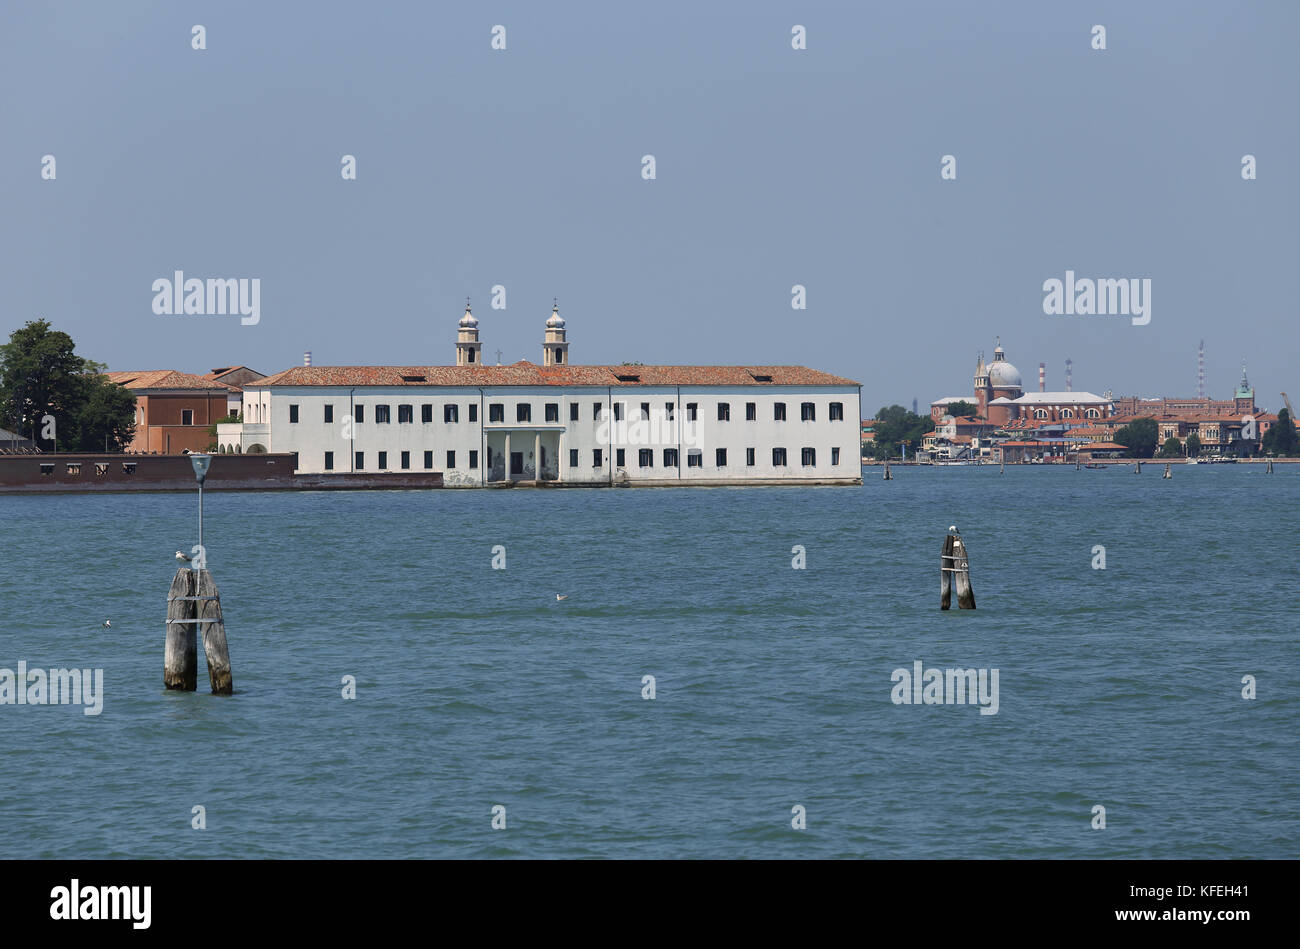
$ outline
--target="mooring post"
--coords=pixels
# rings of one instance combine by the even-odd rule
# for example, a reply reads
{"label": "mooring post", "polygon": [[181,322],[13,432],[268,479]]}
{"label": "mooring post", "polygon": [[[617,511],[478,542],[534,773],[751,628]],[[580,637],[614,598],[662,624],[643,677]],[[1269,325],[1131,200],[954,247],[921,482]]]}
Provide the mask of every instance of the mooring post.
{"label": "mooring post", "polygon": [[1167,479],[1172,477],[1171,468],[1171,463],[1167,463],[1162,477]]}
{"label": "mooring post", "polygon": [[1140,459],[1135,462],[1134,474],[1141,474],[1141,461]]}
{"label": "mooring post", "polygon": [[170,587],[168,601],[165,647],[164,678],[165,688],[171,690],[195,691],[197,684],[197,653],[195,624],[194,573],[189,567],[184,566],[177,570]]}
{"label": "mooring post", "polygon": [[890,469],[890,465],[888,459],[885,459],[884,465],[883,480],[892,480],[892,474]]}
{"label": "mooring post", "polygon": [[976,606],[972,588],[970,583],[968,553],[963,541],[959,535],[953,538],[953,553],[954,579],[959,609],[975,610]]}
{"label": "mooring post", "polygon": [[210,572],[205,569],[198,571],[196,594],[199,598],[197,616],[202,622],[202,635],[212,694],[233,694],[231,666],[218,589]]}
{"label": "mooring post", "polygon": [[945,539],[941,554],[941,610],[949,610],[951,604],[952,568],[952,558],[954,535],[948,534]]}

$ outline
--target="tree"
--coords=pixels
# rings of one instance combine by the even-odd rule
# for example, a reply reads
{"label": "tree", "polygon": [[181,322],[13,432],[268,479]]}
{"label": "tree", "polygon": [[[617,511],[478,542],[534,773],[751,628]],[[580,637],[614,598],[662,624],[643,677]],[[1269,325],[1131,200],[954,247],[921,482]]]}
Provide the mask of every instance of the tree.
{"label": "tree", "polygon": [[1193,431],[1186,440],[1185,446],[1187,451],[1188,457],[1194,458],[1198,456],[1201,448],[1201,441],[1197,432]]}
{"label": "tree", "polygon": [[[34,438],[39,445],[57,450],[89,451],[104,450],[106,438],[110,447],[119,451],[134,433],[135,398],[129,391],[110,382],[102,373],[104,366],[76,355],[74,342],[68,334],[54,330],[46,320],[35,320],[12,332],[9,343],[0,345],[0,422]],[[43,441],[47,415],[54,417],[53,441]]]}
{"label": "tree", "polygon": [[1288,409],[1283,408],[1279,411],[1277,420],[1264,435],[1262,441],[1262,447],[1265,452],[1283,456],[1296,454],[1300,437],[1297,433],[1295,424]]}
{"label": "tree", "polygon": [[1165,457],[1178,457],[1182,455],[1183,444],[1176,436],[1170,436],[1165,442],[1161,450],[1161,455]]}
{"label": "tree", "polygon": [[1115,435],[1115,442],[1126,447],[1130,457],[1141,458],[1150,458],[1154,456],[1158,443],[1158,426],[1153,418],[1140,418],[1118,429]]}
{"label": "tree", "polygon": [[918,449],[923,435],[934,429],[934,421],[928,416],[920,416],[898,405],[892,405],[880,409],[876,414],[874,454],[877,460],[882,460],[900,452],[900,443],[906,443],[909,450],[914,452]]}
{"label": "tree", "polygon": [[963,400],[949,404],[946,408],[946,413],[954,417],[967,417],[976,416],[978,412],[978,406],[972,403]]}

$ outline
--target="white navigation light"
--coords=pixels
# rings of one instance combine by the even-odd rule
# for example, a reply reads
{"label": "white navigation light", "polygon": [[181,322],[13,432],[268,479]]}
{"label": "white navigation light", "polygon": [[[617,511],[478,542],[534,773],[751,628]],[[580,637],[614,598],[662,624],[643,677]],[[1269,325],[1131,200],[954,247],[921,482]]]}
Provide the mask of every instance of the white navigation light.
{"label": "white navigation light", "polygon": [[210,454],[205,454],[191,453],[189,457],[194,470],[197,482],[202,485],[207,475],[212,457]]}

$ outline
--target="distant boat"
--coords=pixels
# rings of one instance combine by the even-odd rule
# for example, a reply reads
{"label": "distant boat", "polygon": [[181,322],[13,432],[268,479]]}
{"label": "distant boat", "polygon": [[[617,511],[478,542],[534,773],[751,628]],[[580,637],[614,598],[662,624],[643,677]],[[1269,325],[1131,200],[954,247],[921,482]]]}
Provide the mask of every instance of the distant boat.
{"label": "distant boat", "polygon": [[1188,458],[1185,464],[1191,465],[1195,465],[1199,463],[1195,458]]}

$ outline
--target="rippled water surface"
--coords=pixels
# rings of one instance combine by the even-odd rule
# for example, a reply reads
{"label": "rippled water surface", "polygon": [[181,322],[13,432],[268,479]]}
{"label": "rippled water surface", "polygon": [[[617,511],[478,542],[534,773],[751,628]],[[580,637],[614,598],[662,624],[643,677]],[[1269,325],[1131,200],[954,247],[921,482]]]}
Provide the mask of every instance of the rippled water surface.
{"label": "rippled water surface", "polygon": [[[102,667],[105,709],[95,718],[74,707],[0,705],[0,820],[9,857],[1300,857],[1296,542],[1300,466],[1195,466],[1162,480],[1156,465],[1144,471],[1020,468],[895,469],[892,483],[867,468],[863,487],[298,493],[207,494],[205,535],[227,622],[237,695],[209,696],[200,649],[200,692],[179,695],[162,689],[165,600],[177,549],[196,542],[194,495],[0,496],[0,667]],[[999,713],[983,717],[974,706],[893,705],[891,671],[919,660],[930,666],[999,669]],[[977,612],[938,611],[938,554],[948,524],[959,524],[970,548]],[[1242,676],[1257,676],[1258,699],[1242,700]],[[807,830],[791,829],[793,805],[807,808]],[[1107,829],[1090,828],[1094,804],[1106,806]],[[206,808],[206,830],[190,829],[193,806]],[[492,570],[493,545],[505,546],[507,569]],[[490,827],[495,804],[506,806],[506,829]],[[345,675],[357,678],[355,701],[340,696]],[[1106,547],[1106,570],[1091,569],[1096,544]],[[791,569],[794,546],[805,547],[807,569]],[[656,698],[642,699],[644,675],[655,676]]]}

